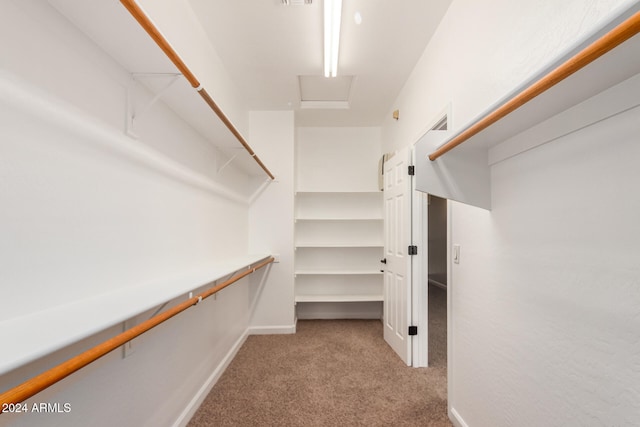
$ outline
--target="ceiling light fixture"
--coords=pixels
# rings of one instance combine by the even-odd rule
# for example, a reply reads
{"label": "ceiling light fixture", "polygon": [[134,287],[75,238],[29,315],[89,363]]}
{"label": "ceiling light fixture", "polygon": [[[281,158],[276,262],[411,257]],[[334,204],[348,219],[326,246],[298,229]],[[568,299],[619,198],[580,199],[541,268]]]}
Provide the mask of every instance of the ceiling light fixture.
{"label": "ceiling light fixture", "polygon": [[339,49],[340,30],[341,22],[342,0],[324,0],[324,73],[325,77],[335,77],[337,74],[337,68]]}

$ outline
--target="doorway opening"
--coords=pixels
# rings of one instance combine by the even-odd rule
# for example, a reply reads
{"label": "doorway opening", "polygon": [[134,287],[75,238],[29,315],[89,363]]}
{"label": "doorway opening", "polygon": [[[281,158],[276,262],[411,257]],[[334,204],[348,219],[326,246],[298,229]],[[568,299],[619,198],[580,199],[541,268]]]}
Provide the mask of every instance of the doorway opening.
{"label": "doorway opening", "polygon": [[[447,311],[448,303],[447,287],[448,283],[448,266],[447,262],[448,242],[448,200],[428,193],[427,198],[427,224],[426,228],[427,240],[427,270],[428,274],[426,278],[428,291],[427,308],[428,337],[427,341],[428,351],[428,366],[447,368],[447,360],[448,336],[447,331],[448,315]],[[439,131],[449,131],[449,118],[452,106],[448,106],[440,117],[430,128],[430,132]]]}
{"label": "doorway opening", "polygon": [[428,329],[429,333],[428,342],[428,351],[429,366],[447,367],[447,286],[448,282],[447,271],[447,232],[448,228],[447,217],[447,200],[438,196],[428,195],[428,202],[428,291]]}
{"label": "doorway opening", "polygon": [[[446,368],[447,352],[447,263],[448,203],[446,199],[429,195],[427,191],[417,190],[416,164],[419,159],[414,147],[407,147],[393,154],[390,160],[383,163],[384,191],[384,258],[380,261],[384,264],[384,290],[383,301],[384,339],[408,366],[427,367],[435,363]],[[449,114],[445,113],[431,125],[424,137],[442,136],[449,128]],[[429,227],[428,220],[431,215],[438,224]],[[430,281],[438,282],[441,286],[430,290]],[[434,307],[429,301],[432,293]],[[434,348],[434,357],[429,355]],[[434,267],[429,265],[430,260],[434,263]],[[438,241],[438,246],[430,247]],[[429,206],[432,199],[433,207]]]}

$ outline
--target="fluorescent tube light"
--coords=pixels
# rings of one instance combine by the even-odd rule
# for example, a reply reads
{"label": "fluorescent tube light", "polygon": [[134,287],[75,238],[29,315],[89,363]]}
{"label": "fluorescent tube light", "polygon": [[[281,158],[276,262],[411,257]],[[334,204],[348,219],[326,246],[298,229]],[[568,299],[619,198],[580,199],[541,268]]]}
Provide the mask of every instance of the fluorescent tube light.
{"label": "fluorescent tube light", "polygon": [[324,0],[324,73],[325,77],[335,77],[337,74],[337,68],[339,49],[340,30],[341,22],[342,0]]}

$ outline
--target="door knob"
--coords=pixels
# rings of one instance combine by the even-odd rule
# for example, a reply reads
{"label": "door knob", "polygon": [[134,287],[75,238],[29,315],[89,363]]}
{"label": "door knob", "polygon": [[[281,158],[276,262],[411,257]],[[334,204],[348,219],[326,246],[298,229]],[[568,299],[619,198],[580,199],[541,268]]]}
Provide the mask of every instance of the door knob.
{"label": "door knob", "polygon": [[379,261],[382,262],[380,263],[386,264],[387,262],[386,258],[383,259]]}

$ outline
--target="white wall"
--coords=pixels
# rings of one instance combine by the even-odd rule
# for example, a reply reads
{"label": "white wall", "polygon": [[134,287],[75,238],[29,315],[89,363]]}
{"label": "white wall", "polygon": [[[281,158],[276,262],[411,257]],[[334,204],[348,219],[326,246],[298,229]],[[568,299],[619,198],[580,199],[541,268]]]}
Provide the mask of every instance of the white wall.
{"label": "white wall", "polygon": [[[130,75],[42,1],[2,1],[0,8],[0,53],[3,83],[9,80],[57,106],[55,114],[38,118],[40,107],[17,112],[8,103],[16,99],[3,99],[3,138],[0,144],[0,201],[0,260],[1,314],[2,320],[103,293],[185,274],[227,257],[248,253],[248,205],[209,190],[216,187],[245,198],[251,186],[247,177],[230,166],[219,176],[213,166],[221,154],[161,103],[154,106],[138,127],[139,141],[123,137],[125,117],[125,90]],[[2,414],[1,424],[13,426],[85,426],[144,426],[173,425],[210,379],[214,378],[235,348],[243,341],[248,325],[254,287],[246,278],[201,305],[182,314],[134,341],[134,354],[124,360],[118,350],[27,401],[71,404],[70,414]],[[5,390],[121,331],[120,324],[1,376],[0,390]],[[58,114],[81,120],[79,127],[60,130],[55,119]],[[147,311],[133,321],[144,321],[153,314]],[[24,340],[39,340],[37,333]],[[5,343],[2,352],[13,349]],[[149,122],[161,127],[152,129]]]}
{"label": "white wall", "polygon": [[632,194],[640,176],[637,167],[640,106],[632,110],[586,128],[495,165],[492,169],[493,210],[489,213],[457,204],[453,206],[452,243],[461,244],[461,264],[452,268],[454,321],[453,348],[453,406],[468,425],[635,425],[640,418],[638,399],[640,376],[634,362],[640,354],[640,345],[634,337],[640,325],[640,277],[637,218],[640,211],[640,202]]}
{"label": "white wall", "polygon": [[254,287],[260,296],[251,323],[251,333],[295,333],[294,314],[294,242],[293,238],[294,192],[294,139],[295,135],[293,111],[250,112],[250,136],[254,149],[261,153],[261,158],[273,172],[277,178],[256,195],[249,212],[249,248],[251,253],[269,253],[278,255],[279,262],[272,265],[267,281],[260,287]]}
{"label": "white wall", "polygon": [[[638,359],[640,350],[635,334],[640,316],[637,218],[640,212],[634,183],[638,183],[637,160],[638,112],[637,108],[491,166],[492,212],[451,203],[451,243],[461,244],[461,264],[452,266],[449,288],[451,313],[449,404],[456,425],[476,426],[603,425],[635,425],[640,420]],[[635,1],[574,1],[560,3],[549,0],[527,2],[454,0],[442,23],[392,109],[401,109],[401,120],[383,125],[383,152],[413,143],[450,102],[453,110],[453,131],[461,128],[576,41]]]}
{"label": "white wall", "polygon": [[296,191],[378,191],[377,184],[377,173],[378,161],[381,155],[380,146],[380,128],[374,127],[299,127],[298,132],[296,159]]}

